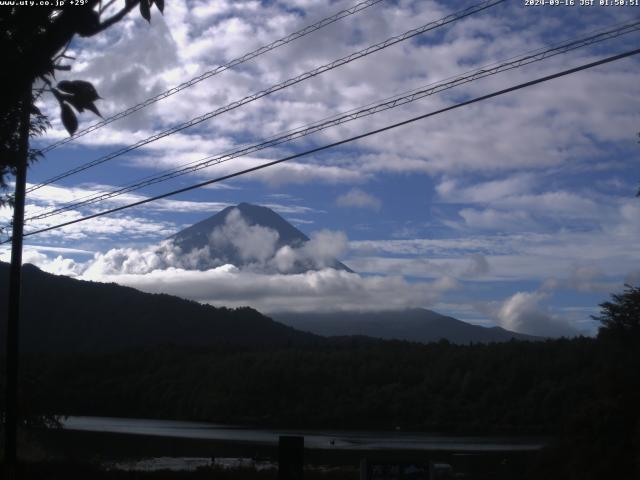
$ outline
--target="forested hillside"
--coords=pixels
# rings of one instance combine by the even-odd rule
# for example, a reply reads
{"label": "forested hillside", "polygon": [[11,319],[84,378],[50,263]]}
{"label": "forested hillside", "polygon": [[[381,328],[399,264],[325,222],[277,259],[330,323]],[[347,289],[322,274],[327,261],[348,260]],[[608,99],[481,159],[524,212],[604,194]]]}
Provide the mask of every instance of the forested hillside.
{"label": "forested hillside", "polygon": [[205,349],[154,349],[114,355],[53,357],[29,357],[26,365],[39,391],[47,392],[43,406],[59,413],[186,419],[279,426],[342,428],[369,428],[450,431],[472,433],[557,433],[563,422],[605,395],[601,381],[605,380],[606,356],[594,339],[583,339],[540,342],[515,342],[487,345],[457,346],[444,342],[424,346],[402,342],[372,342],[354,339],[330,347],[247,350]]}
{"label": "forested hillside", "polygon": [[[319,341],[320,337],[297,331],[292,328],[278,323],[250,308],[231,309],[214,307],[164,294],[150,294],[119,285],[82,281],[46,273],[31,265],[25,265],[23,271],[23,293],[21,331],[21,350],[30,352],[72,353],[77,352],[104,352],[158,345],[196,346],[229,345],[241,346],[307,344]],[[6,292],[8,288],[8,264],[0,262],[0,291]],[[0,297],[0,324],[5,325],[7,297]],[[0,349],[4,349],[4,327],[0,331]]]}

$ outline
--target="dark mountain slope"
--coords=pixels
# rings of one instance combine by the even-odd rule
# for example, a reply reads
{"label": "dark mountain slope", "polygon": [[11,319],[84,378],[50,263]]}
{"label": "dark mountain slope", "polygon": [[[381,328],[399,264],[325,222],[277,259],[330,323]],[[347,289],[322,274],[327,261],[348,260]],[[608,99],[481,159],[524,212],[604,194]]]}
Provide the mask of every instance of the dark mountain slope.
{"label": "dark mountain slope", "polygon": [[521,340],[540,340],[540,338],[509,331],[499,327],[489,328],[471,324],[424,309],[408,309],[400,311],[377,312],[311,313],[291,313],[273,314],[272,317],[278,321],[297,329],[325,336],[363,335],[376,338],[403,340],[426,343],[439,341],[445,339],[451,342],[461,344],[481,342],[485,343],[509,341],[513,338]]}
{"label": "dark mountain slope", "polygon": [[[46,273],[31,265],[25,265],[23,271],[23,293],[21,329],[21,346],[26,351],[57,352],[67,353],[104,351],[171,344],[179,346],[207,346],[211,345],[262,346],[306,345],[321,340],[314,335],[300,332],[274,321],[250,308],[233,309],[217,308],[163,294],[150,294],[119,285],[82,281]],[[0,262],[0,348],[4,348],[9,265]]]}
{"label": "dark mountain slope", "polygon": [[218,213],[183,230],[172,236],[176,244],[185,251],[201,248],[208,244],[208,237],[213,230],[224,226],[230,212],[234,209],[238,209],[242,215],[243,219],[250,225],[261,225],[272,229],[278,232],[279,238],[277,244],[278,248],[285,245],[296,246],[309,240],[306,235],[294,227],[279,215],[269,208],[241,202],[239,205],[228,207]]}

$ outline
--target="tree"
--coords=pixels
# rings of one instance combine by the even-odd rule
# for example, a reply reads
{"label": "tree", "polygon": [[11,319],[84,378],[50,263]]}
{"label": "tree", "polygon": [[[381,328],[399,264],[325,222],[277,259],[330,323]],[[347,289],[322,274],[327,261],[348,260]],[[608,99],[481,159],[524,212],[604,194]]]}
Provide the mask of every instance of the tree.
{"label": "tree", "polygon": [[612,337],[618,339],[635,340],[640,339],[640,287],[634,287],[630,285],[625,285],[625,289],[623,293],[619,294],[611,294],[612,300],[601,304],[601,315],[591,317],[601,323],[598,335],[599,338],[605,338]]}
{"label": "tree", "polygon": [[[62,81],[54,85],[56,70],[71,70],[69,62],[73,60],[66,52],[74,36],[91,37],[105,30],[118,22],[137,6],[145,19],[150,21],[150,10],[154,4],[162,12],[164,8],[164,0],[124,0],[124,5],[114,13],[106,16],[116,1],[84,0],[73,2],[68,1],[48,2],[52,6],[29,6],[25,5],[7,6],[0,7],[0,49],[3,53],[3,67],[0,71],[0,86],[2,93],[0,100],[0,188],[6,189],[8,177],[16,174],[18,166],[23,160],[20,150],[21,134],[21,113],[27,108],[30,116],[29,136],[41,134],[50,126],[48,118],[34,105],[38,98],[45,93],[51,93],[60,105],[61,118],[65,127],[70,134],[74,133],[78,125],[76,113],[88,110],[100,115],[94,102],[100,98],[93,85],[83,80]],[[29,149],[28,162],[33,162],[39,157],[36,151]],[[0,205],[11,201],[10,197],[0,198]],[[40,84],[38,88],[32,89],[36,82]]]}
{"label": "tree", "polygon": [[[91,37],[117,23],[137,6],[145,20],[150,21],[151,7],[155,4],[162,13],[165,0],[124,0],[123,6],[105,18],[106,12],[111,12],[117,0],[66,0],[51,1],[44,5],[28,5],[20,2],[16,5],[5,5],[0,10],[0,48],[4,56],[4,64],[0,77],[0,188],[5,188],[8,175],[15,175],[15,196],[0,199],[0,205],[8,202],[13,205],[12,243],[7,326],[5,422],[5,461],[7,478],[13,478],[17,459],[16,444],[18,417],[18,323],[20,315],[20,292],[26,175],[27,165],[38,157],[38,152],[29,149],[29,137],[44,132],[49,125],[48,119],[34,104],[43,93],[51,93],[59,103],[62,122],[71,136],[78,127],[77,112],[88,110],[100,115],[94,102],[100,98],[94,87],[88,82],[80,80],[60,81],[55,86],[55,70],[71,70],[67,62],[74,59],[65,54],[75,35]],[[36,81],[42,82],[34,91]]]}

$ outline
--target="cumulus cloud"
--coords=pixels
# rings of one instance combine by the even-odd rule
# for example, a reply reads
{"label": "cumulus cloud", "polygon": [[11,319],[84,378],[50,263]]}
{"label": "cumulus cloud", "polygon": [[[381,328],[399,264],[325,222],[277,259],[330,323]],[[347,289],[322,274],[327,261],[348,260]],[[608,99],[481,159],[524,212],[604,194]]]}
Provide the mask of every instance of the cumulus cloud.
{"label": "cumulus cloud", "polygon": [[264,312],[289,311],[383,310],[431,305],[446,289],[453,287],[450,281],[427,283],[410,283],[399,277],[363,276],[330,268],[297,274],[268,274],[245,271],[229,265],[203,271],[193,271],[171,268],[138,275],[131,274],[95,277],[91,279],[108,282],[113,281],[152,293],[166,293],[220,306],[235,307],[248,305]]}
{"label": "cumulus cloud", "polygon": [[[365,155],[354,155],[349,170],[443,172],[512,170],[521,166],[556,165],[565,161],[577,150],[588,151],[594,139],[616,140],[633,131],[627,116],[637,110],[637,92],[630,88],[634,68],[617,65],[603,71],[588,72],[549,91],[525,93],[509,101],[467,109],[408,130],[391,142],[383,136],[366,141],[367,146],[381,161],[370,163]],[[466,69],[484,65],[543,44],[549,33],[540,27],[521,28],[518,16],[495,12],[490,15],[481,14],[444,29],[446,41],[408,41],[402,49],[392,48],[322,76],[209,122],[195,129],[151,145],[143,150],[155,152],[144,160],[148,167],[173,159],[188,153],[207,154],[233,146],[235,135],[260,138],[334,114],[341,108],[364,105],[394,92],[404,91],[461,73],[461,64]],[[106,100],[100,108],[108,115],[221,64],[261,44],[268,43],[328,14],[326,2],[303,2],[299,11],[281,3],[242,2],[242,9],[229,0],[195,5],[192,9],[178,2],[167,6],[167,15],[145,26],[135,15],[119,23],[98,39],[82,39],[73,46],[78,59],[73,70],[96,83]],[[343,21],[330,26],[320,34],[304,38],[249,63],[201,83],[90,136],[78,140],[87,146],[103,143],[129,143],[132,136],[120,133],[146,129],[148,135],[214,107],[219,107],[295,74],[329,61],[452,11],[447,3],[409,1],[401,5],[383,4]],[[461,87],[458,96],[486,91],[526,77],[532,73],[527,69]],[[315,180],[313,169],[289,169],[281,182]],[[411,105],[398,112],[386,112],[382,123],[423,111],[425,106]],[[382,125],[376,116],[343,130],[348,133]],[[567,59],[554,58],[535,71],[550,71],[566,65]],[[318,135],[319,141],[334,140],[343,135],[330,131]],[[601,11],[580,23],[608,22]],[[503,140],[525,129],[529,133],[516,143]],[[65,134],[55,114],[52,138]],[[208,139],[225,137],[226,146],[203,143]],[[445,106],[449,96],[429,102],[432,107]],[[350,5],[347,1],[332,3],[331,12]],[[47,98],[45,111],[56,112],[55,102]],[[112,64],[125,63],[132,66],[114,72]],[[559,97],[573,108],[557,109]],[[423,59],[429,57],[429,68],[425,71]],[[586,116],[585,105],[595,105]],[[483,161],[478,161],[478,152],[484,152]],[[274,178],[255,176],[268,182]],[[544,128],[552,121],[554,129]],[[597,88],[607,84],[614,88]]]}
{"label": "cumulus cloud", "polygon": [[248,261],[256,261],[263,263],[274,255],[279,237],[278,231],[259,225],[249,225],[243,218],[241,212],[237,209],[232,209],[226,218],[225,224],[221,227],[214,230],[209,236],[210,248],[214,250],[225,250],[231,247],[235,249],[243,260]]}
{"label": "cumulus cloud", "polygon": [[158,245],[142,249],[130,248],[117,248],[111,249],[104,253],[96,253],[93,259],[79,266],[83,278],[98,279],[105,275],[136,274],[143,274],[158,270],[164,270],[172,268],[198,269],[211,264],[209,248],[197,249],[184,253],[169,240],[162,242]]}
{"label": "cumulus cloud", "polygon": [[[23,253],[22,259],[24,264],[31,264],[36,265],[43,270],[56,275],[62,275],[75,277],[81,274],[84,269],[84,266],[70,258],[66,258],[61,255],[58,255],[52,258],[38,250],[27,248]],[[0,261],[10,262],[10,250],[0,252]]]}
{"label": "cumulus cloud", "polygon": [[[213,230],[208,237],[208,243],[201,247],[185,250],[171,239],[142,248],[113,248],[103,253],[99,252],[94,254],[91,260],[70,265],[65,271],[70,275],[96,279],[106,275],[146,274],[159,270],[175,269],[194,270],[206,270],[230,264],[243,270],[261,273],[279,273],[283,274],[298,273],[305,270],[318,270],[337,267],[336,259],[347,251],[348,239],[344,233],[325,230],[313,232],[309,240],[300,244],[282,245],[277,230],[263,226],[249,224],[242,215],[239,209],[232,209],[226,217],[224,223]],[[27,256],[25,260],[40,266],[44,269],[53,273],[62,273],[61,269],[54,269],[50,260],[45,254],[35,250],[27,252],[34,258]]]}
{"label": "cumulus cloud", "polygon": [[[113,248],[103,253],[96,253],[91,259],[84,261],[75,260],[58,255],[55,259],[37,250],[26,252],[25,261],[33,263],[50,272],[93,281],[114,282],[154,293],[166,293],[215,305],[230,307],[248,305],[266,312],[285,311],[384,310],[429,305],[446,292],[459,287],[455,279],[444,274],[429,282],[409,282],[399,275],[374,275],[364,276],[339,268],[335,261],[348,249],[348,239],[344,233],[325,230],[314,232],[308,241],[298,244],[279,246],[278,231],[259,225],[250,225],[243,217],[239,209],[232,209],[223,224],[212,231],[205,246],[184,252],[172,239],[144,248]],[[230,249],[238,254],[238,265],[229,264],[221,253]]]}
{"label": "cumulus cloud", "polygon": [[[182,257],[168,242],[147,250],[125,249],[113,249],[86,262],[78,262],[59,256],[53,260],[43,254],[30,256],[27,260],[52,273],[68,275],[80,279],[104,282],[113,282],[133,287],[149,293],[165,293],[213,305],[231,307],[250,306],[264,312],[301,311],[362,311],[400,309],[411,307],[428,307],[448,291],[459,287],[455,279],[445,276],[431,282],[408,282],[400,276],[360,275],[342,270],[327,268],[291,274],[275,272],[261,272],[228,264],[201,270],[190,269],[197,261],[196,255]],[[282,247],[273,262],[284,262],[283,271],[292,265],[283,256],[295,254],[290,247]],[[319,255],[328,255],[335,252],[311,243],[310,250]],[[316,238],[321,242],[321,238],[325,233]]]}
{"label": "cumulus cloud", "polygon": [[380,210],[381,206],[381,201],[374,196],[358,188],[353,188],[348,192],[337,197],[336,202],[337,206],[345,207],[364,208],[376,210]]}
{"label": "cumulus cloud", "polygon": [[537,292],[517,292],[502,303],[494,312],[494,318],[499,325],[506,329],[521,333],[546,337],[576,336],[579,332],[564,319],[551,313],[542,303],[549,298],[546,294]]}
{"label": "cumulus cloud", "polygon": [[309,241],[297,247],[293,247],[286,245],[282,246],[275,254],[269,263],[270,266],[275,266],[276,271],[283,273],[292,272],[309,269],[321,269],[336,266],[336,260],[346,251],[348,242],[346,235],[342,232],[335,232],[327,230],[324,230],[312,233]]}

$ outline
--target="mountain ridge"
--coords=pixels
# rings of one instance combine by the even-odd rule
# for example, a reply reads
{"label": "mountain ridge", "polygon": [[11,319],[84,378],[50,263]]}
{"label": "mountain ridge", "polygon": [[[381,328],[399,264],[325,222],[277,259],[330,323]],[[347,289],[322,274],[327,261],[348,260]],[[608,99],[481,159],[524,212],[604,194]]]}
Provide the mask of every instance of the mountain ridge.
{"label": "mountain ridge", "polygon": [[[248,307],[234,309],[215,307],[165,294],[152,294],[112,283],[100,283],[49,274],[28,263],[23,268],[23,283],[20,331],[21,351],[74,353],[83,352],[98,352],[166,345],[201,347],[220,345],[244,347],[302,345],[320,341],[321,337],[299,331],[279,323]],[[4,348],[7,299],[5,294],[0,300],[0,349]],[[9,264],[0,261],[0,291],[8,292]]]}
{"label": "mountain ridge", "polygon": [[[266,244],[273,242],[273,254],[283,248],[299,249],[312,240],[270,208],[243,202],[235,206],[229,206],[219,212],[180,231],[168,238],[185,255],[207,249],[210,260],[217,264],[229,263],[238,267],[248,265],[257,260],[265,261],[265,252],[258,247],[247,253],[242,251],[237,245],[237,238],[249,228],[254,228],[253,234],[259,237],[263,237]],[[318,268],[312,262],[297,259],[292,271],[286,273],[300,273]],[[326,266],[354,273],[350,268],[335,258],[330,260]],[[199,269],[206,269],[212,265],[200,264]]]}
{"label": "mountain ridge", "polygon": [[530,341],[542,340],[542,338],[510,331],[499,327],[486,327],[475,325],[423,308],[404,309],[381,312],[292,313],[274,313],[269,315],[275,320],[296,329],[324,336],[342,336],[361,335],[386,340],[401,340],[425,343],[436,342],[444,339],[457,344],[501,342],[508,341],[512,339]]}
{"label": "mountain ridge", "polygon": [[[23,296],[21,326],[21,350],[28,352],[59,352],[72,353],[103,352],[168,345],[194,347],[228,346],[232,347],[297,346],[324,344],[327,336],[344,338],[331,340],[341,342],[347,337],[360,338],[364,341],[399,340],[428,343],[445,339],[453,343],[483,343],[508,341],[513,338],[521,340],[540,340],[540,338],[507,331],[498,327],[488,328],[471,324],[423,309],[410,309],[400,312],[276,314],[267,316],[249,307],[234,309],[215,307],[165,294],[145,293],[130,287],[75,279],[51,274],[29,264],[23,266]],[[8,264],[0,261],[0,291],[8,291]],[[0,299],[0,324],[6,323],[6,296]],[[0,328],[0,349],[4,348],[5,328]],[[425,315],[432,319],[425,322]],[[335,324],[341,318],[342,324]]]}

